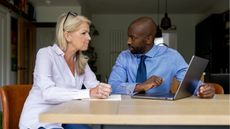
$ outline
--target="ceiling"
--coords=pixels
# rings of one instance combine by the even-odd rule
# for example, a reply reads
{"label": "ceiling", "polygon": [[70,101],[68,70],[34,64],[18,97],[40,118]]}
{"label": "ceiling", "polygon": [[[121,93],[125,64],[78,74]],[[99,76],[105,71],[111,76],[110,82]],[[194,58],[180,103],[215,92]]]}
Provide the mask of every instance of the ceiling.
{"label": "ceiling", "polygon": [[[128,14],[157,13],[158,11],[157,6],[158,8],[158,0],[30,0],[35,7],[38,6],[66,6],[81,5],[82,7],[86,7],[87,10],[93,14]],[[229,0],[168,0],[167,3],[167,12],[170,13],[206,13],[210,11],[215,5],[219,5],[221,1],[222,2],[228,7],[229,3]],[[159,0],[159,11],[160,13],[164,13],[166,4],[165,5],[165,0]]]}

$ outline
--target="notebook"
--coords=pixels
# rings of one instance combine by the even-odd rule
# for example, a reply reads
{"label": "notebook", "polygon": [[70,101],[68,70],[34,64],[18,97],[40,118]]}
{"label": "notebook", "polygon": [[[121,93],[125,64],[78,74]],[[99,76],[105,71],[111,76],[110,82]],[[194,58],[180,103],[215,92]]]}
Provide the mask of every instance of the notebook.
{"label": "notebook", "polygon": [[175,94],[170,93],[166,94],[157,94],[157,95],[146,93],[137,93],[131,96],[132,98],[145,99],[152,99],[169,100],[175,100],[191,96],[193,94],[190,90],[192,86],[191,85],[197,86],[202,75],[208,63],[208,60],[197,56],[192,56],[192,57],[189,64],[188,68],[185,74],[184,78],[181,82]]}

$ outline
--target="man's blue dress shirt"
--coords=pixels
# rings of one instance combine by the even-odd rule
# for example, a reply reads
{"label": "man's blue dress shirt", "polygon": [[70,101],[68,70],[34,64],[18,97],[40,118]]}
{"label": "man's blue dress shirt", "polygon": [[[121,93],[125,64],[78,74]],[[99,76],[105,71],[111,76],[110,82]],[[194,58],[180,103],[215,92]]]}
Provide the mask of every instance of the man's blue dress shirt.
{"label": "man's blue dress shirt", "polygon": [[[165,46],[154,45],[151,50],[150,50],[145,54],[147,57],[145,61],[147,74],[147,78],[151,77],[152,75],[159,76],[163,78],[163,81],[161,85],[146,91],[148,93],[160,94],[165,93],[169,93],[173,77],[180,81],[183,79],[185,74],[188,67],[188,65],[185,61],[183,57],[175,50],[167,47]],[[140,62],[140,58],[138,58],[139,55],[132,54],[129,50],[126,50],[121,52],[117,59],[115,64],[112,69],[112,71],[109,78],[109,82],[108,83],[112,85],[112,93],[119,94],[129,94],[129,95],[133,94],[136,83],[136,77],[138,66]]]}

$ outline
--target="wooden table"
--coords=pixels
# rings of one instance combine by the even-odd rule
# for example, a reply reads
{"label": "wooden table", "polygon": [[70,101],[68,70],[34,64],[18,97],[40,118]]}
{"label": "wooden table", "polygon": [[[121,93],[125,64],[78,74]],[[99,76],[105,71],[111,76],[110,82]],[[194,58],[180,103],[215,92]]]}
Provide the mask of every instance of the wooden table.
{"label": "wooden table", "polygon": [[57,123],[78,123],[85,124],[124,125],[225,125],[229,126],[230,122],[229,95],[217,95],[212,99],[201,99],[193,96],[191,97],[174,101],[160,100],[137,99],[133,99],[128,96],[122,96],[122,101],[107,101],[101,100],[97,101],[83,100],[76,100],[64,103],[53,107],[48,110],[40,115],[40,122]]}

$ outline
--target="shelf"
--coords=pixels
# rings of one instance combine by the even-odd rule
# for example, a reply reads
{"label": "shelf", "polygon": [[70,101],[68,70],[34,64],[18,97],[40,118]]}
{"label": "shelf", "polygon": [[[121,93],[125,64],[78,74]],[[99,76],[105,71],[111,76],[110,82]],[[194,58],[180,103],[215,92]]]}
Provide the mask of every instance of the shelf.
{"label": "shelf", "polygon": [[30,21],[36,21],[36,20],[32,18],[18,7],[10,3],[6,0],[0,0],[0,4],[1,4],[14,12],[20,16],[21,16],[26,19]]}

